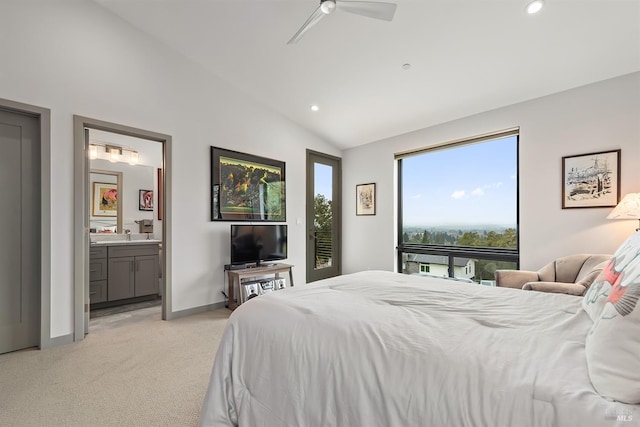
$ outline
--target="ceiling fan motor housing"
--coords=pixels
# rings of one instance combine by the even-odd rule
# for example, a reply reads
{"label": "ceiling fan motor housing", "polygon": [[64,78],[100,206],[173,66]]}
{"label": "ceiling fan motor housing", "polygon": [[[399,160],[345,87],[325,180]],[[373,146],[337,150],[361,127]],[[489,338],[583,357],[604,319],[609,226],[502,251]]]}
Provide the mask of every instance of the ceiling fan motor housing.
{"label": "ceiling fan motor housing", "polygon": [[336,4],[335,0],[321,0],[320,7],[321,11],[325,14],[329,14],[333,12],[336,8]]}

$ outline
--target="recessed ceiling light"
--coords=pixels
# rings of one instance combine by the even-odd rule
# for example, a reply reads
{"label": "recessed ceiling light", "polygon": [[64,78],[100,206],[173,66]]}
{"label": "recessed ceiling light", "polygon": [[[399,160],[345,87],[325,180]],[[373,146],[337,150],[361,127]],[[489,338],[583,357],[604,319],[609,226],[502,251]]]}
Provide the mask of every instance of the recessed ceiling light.
{"label": "recessed ceiling light", "polygon": [[310,107],[312,111],[316,112],[319,111],[319,106],[314,104],[315,105],[311,105],[311,107]]}
{"label": "recessed ceiling light", "polygon": [[534,14],[540,11],[544,5],[544,0],[533,0],[527,4],[526,9],[527,13],[532,14]]}

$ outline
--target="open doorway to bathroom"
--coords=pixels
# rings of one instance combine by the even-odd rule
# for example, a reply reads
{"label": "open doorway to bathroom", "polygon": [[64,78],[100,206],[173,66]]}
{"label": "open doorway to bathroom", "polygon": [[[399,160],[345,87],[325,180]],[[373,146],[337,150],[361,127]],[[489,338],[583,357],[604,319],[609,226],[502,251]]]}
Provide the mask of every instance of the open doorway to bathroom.
{"label": "open doorway to bathroom", "polygon": [[159,204],[163,166],[163,152],[161,143],[149,140],[96,129],[87,129],[89,158],[89,228],[90,240],[89,261],[90,327],[92,319],[155,307],[159,317],[162,298],[163,267],[160,262],[162,251],[162,212]]}
{"label": "open doorway to bathroom", "polygon": [[170,173],[170,136],[82,117],[74,116],[74,134],[76,153],[76,225],[75,247],[76,253],[74,311],[75,341],[81,340],[90,330],[90,319],[137,310],[150,309],[165,320],[171,306],[170,281],[169,277],[170,225],[169,217],[170,195],[168,180]]}

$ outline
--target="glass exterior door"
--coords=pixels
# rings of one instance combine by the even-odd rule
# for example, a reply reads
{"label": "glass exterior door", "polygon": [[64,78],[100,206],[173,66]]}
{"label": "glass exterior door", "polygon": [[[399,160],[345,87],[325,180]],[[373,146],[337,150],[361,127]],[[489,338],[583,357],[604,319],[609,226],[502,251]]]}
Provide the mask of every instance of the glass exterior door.
{"label": "glass exterior door", "polygon": [[340,216],[341,200],[341,159],[308,150],[307,155],[307,212],[306,216],[307,238],[307,283],[341,274],[340,228],[341,222]]}

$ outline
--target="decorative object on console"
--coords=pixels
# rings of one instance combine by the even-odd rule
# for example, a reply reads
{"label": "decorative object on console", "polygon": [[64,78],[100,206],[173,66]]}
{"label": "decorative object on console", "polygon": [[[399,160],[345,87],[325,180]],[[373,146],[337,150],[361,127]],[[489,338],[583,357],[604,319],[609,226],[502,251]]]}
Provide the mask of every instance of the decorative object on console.
{"label": "decorative object on console", "polygon": [[607,217],[607,219],[619,219],[623,220],[632,219],[638,219],[639,223],[639,227],[635,229],[640,232],[640,193],[630,193],[625,195],[623,199],[620,202]]}
{"label": "decorative object on console", "polygon": [[93,191],[92,215],[97,216],[116,217],[117,213],[118,197],[117,184],[97,182],[94,182]]}
{"label": "decorative object on console", "polygon": [[153,190],[145,190],[141,189],[139,192],[139,210],[144,211],[154,211],[153,196]]}
{"label": "decorative object on console", "polygon": [[356,185],[356,215],[375,215],[376,211],[376,198],[375,183],[370,183],[366,184],[362,184]]}
{"label": "decorative object on console", "polygon": [[620,197],[620,167],[621,149],[605,152],[600,152],[571,156],[562,157],[562,173],[563,177],[562,192],[562,209],[575,208],[606,207],[616,206]]}
{"label": "decorative object on console", "polygon": [[211,147],[211,221],[286,221],[285,168],[285,162],[275,160],[215,147]]}

